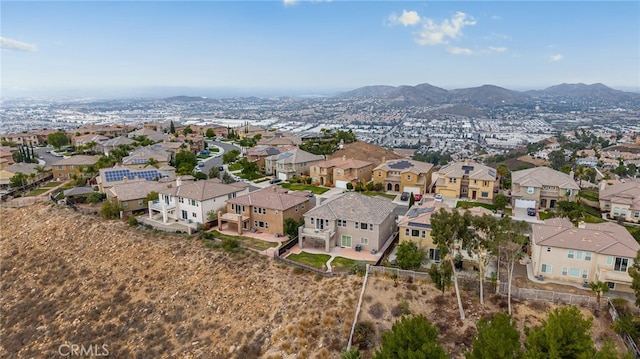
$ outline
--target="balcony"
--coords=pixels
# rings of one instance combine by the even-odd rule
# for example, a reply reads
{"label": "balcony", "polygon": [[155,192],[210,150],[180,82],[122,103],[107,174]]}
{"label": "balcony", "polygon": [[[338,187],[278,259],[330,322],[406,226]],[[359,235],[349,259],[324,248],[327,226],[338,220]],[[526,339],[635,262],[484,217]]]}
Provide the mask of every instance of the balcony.
{"label": "balcony", "polygon": [[626,272],[617,271],[606,269],[601,268],[599,274],[599,280],[605,282],[609,281],[607,282],[621,283],[629,285],[632,283],[632,279],[630,275]]}
{"label": "balcony", "polygon": [[[163,209],[163,204],[158,200],[153,201],[149,202],[149,209],[150,209],[158,211],[162,211]],[[171,202],[168,204],[164,204],[164,208],[169,210],[170,209],[174,209],[176,206],[175,202]]]}

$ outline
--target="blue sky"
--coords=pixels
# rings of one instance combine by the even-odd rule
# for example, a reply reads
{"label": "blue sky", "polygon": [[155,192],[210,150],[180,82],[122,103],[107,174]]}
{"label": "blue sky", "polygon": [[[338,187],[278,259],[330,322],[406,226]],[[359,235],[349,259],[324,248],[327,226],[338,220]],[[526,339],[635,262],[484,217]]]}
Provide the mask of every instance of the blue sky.
{"label": "blue sky", "polygon": [[560,83],[602,83],[615,88],[640,91],[640,1],[576,1],[470,1],[300,1],[210,1],[188,2],[149,1],[143,2],[61,2],[1,1],[1,76],[3,92],[44,88],[129,88],[163,86],[216,87],[247,89],[307,89],[311,90],[350,89],[368,85],[412,85],[427,83],[449,89],[492,84],[516,90],[543,88]]}

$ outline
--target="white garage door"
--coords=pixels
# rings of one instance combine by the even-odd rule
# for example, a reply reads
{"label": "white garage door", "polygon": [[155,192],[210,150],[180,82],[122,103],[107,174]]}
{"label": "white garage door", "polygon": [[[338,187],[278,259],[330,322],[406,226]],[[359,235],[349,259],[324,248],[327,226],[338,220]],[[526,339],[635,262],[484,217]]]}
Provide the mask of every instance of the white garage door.
{"label": "white garage door", "polygon": [[349,182],[342,180],[337,180],[335,184],[335,185],[337,188],[341,188],[346,189],[347,187],[347,183]]}
{"label": "white garage door", "polygon": [[515,203],[515,207],[518,208],[536,208],[536,201],[534,200],[516,199]]}
{"label": "white garage door", "polygon": [[404,192],[406,192],[416,194],[422,194],[422,192],[420,188],[418,187],[413,187],[405,186],[404,188]]}
{"label": "white garage door", "polygon": [[284,181],[288,180],[287,179],[287,174],[282,172],[279,172],[278,174],[278,178]]}

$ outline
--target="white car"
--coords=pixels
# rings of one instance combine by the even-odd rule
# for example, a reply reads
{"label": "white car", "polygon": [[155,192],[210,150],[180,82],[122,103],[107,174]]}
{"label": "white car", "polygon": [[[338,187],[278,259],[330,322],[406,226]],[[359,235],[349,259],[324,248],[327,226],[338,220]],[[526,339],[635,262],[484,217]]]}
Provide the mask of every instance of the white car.
{"label": "white car", "polygon": [[442,201],[443,199],[442,195],[440,194],[436,194],[434,197],[436,201]]}

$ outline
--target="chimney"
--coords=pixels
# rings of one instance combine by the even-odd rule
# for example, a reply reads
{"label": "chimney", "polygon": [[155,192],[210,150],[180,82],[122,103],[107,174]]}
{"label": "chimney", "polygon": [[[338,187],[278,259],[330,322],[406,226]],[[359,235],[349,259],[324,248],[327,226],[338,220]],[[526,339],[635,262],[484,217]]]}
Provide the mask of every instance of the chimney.
{"label": "chimney", "polygon": [[182,179],[181,177],[177,177],[176,180],[176,186],[179,187],[182,185]]}
{"label": "chimney", "polygon": [[574,172],[572,169],[569,173],[569,176],[573,181],[575,177],[574,176]]}
{"label": "chimney", "polygon": [[383,156],[382,159],[382,163],[386,163],[386,156]]}

